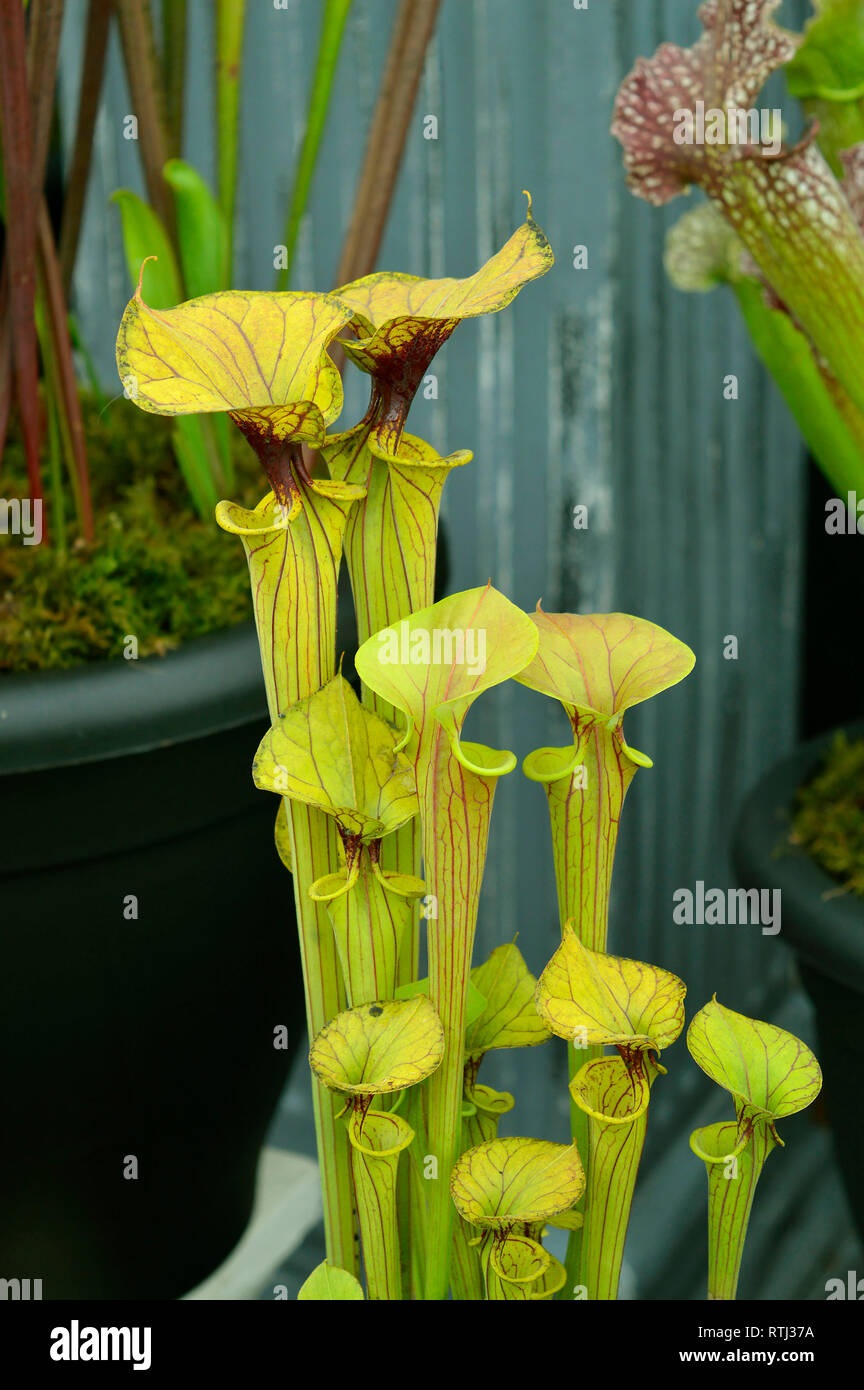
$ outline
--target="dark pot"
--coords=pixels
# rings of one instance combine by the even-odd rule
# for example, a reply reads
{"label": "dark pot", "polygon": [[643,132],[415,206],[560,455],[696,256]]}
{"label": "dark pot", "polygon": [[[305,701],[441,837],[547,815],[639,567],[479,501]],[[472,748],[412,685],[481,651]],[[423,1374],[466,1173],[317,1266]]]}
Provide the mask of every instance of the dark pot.
{"label": "dark pot", "polygon": [[[782,938],[795,950],[802,980],[815,1008],[826,1105],[831,1121],[838,1161],[859,1233],[864,1242],[864,1128],[861,1123],[861,1069],[859,1057],[864,1027],[864,902],[853,895],[828,897],[838,886],[808,855],[789,846],[786,838],[797,788],[812,776],[834,737],[833,732],[810,741],[769,771],[745,801],[736,829],[732,856],[741,886],[781,889]],[[846,729],[850,738],[864,737],[864,724],[853,724]]]}
{"label": "dark pot", "polygon": [[[42,1298],[172,1299],[189,1290],[217,1267],[242,1235],[251,1210],[258,1154],[305,1024],[291,880],[272,846],[277,799],[254,789],[251,759],[268,722],[254,629],[245,625],[189,644],[168,656],[0,680],[0,1019],[3,1137],[0,1153],[0,1278],[42,1279]],[[274,1047],[274,1028],[287,1026],[288,1048]]]}

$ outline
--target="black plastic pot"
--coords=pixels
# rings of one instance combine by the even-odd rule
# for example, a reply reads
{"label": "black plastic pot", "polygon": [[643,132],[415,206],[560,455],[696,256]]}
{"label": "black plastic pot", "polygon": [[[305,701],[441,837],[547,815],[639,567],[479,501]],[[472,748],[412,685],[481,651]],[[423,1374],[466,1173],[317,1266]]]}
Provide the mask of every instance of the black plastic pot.
{"label": "black plastic pot", "polygon": [[[806,854],[789,846],[787,837],[796,791],[814,773],[835,736],[832,732],[807,743],[768,772],[746,800],[736,828],[733,856],[741,886],[781,889],[782,929],[778,938],[794,948],[802,980],[815,1008],[826,1105],[832,1125],[838,1161],[862,1243],[864,1239],[864,1128],[861,1121],[863,1094],[860,1057],[861,1040],[864,1035],[864,902],[854,895],[836,896],[838,884]],[[847,727],[849,738],[864,737],[864,723]]]}
{"label": "black plastic pot", "polygon": [[[249,1221],[259,1150],[303,1031],[302,988],[291,879],[276,857],[272,835],[278,800],[254,789],[250,761],[268,722],[254,629],[246,625],[194,642],[167,656],[0,680],[0,1102],[0,1277],[42,1279],[42,1298],[168,1299],[180,1296],[209,1274],[228,1254]],[[274,1047],[274,1029],[288,1027],[288,1049]]]}

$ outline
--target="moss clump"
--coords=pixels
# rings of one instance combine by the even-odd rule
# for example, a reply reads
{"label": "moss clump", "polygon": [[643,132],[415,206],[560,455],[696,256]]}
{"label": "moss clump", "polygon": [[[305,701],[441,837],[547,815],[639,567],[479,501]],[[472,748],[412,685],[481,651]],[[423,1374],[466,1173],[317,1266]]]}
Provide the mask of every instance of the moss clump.
{"label": "moss clump", "polygon": [[840,882],[840,892],[849,892],[864,897],[864,739],[850,743],[844,734],[839,733],[820,770],[814,778],[798,791],[796,809],[789,837],[792,843],[801,847],[828,873]]}
{"label": "moss clump", "polygon": [[[135,635],[140,657],[168,651],[185,641],[251,618],[247,571],[239,545],[220,531],[214,520],[202,521],[193,510],[171,447],[171,422],[142,412],[124,398],[105,407],[94,396],[82,400],[94,506],[95,542],[88,546],[77,535],[73,519],[64,556],[54,544],[24,546],[18,536],[0,535],[0,672],[63,668],[122,655],[126,636]],[[237,433],[235,499],[253,506],[265,489],[255,457]],[[6,498],[27,496],[26,469],[19,437],[12,432],[3,454],[0,493]],[[75,518],[71,494],[66,496],[66,516]],[[49,529],[52,524],[50,503],[44,512]]]}

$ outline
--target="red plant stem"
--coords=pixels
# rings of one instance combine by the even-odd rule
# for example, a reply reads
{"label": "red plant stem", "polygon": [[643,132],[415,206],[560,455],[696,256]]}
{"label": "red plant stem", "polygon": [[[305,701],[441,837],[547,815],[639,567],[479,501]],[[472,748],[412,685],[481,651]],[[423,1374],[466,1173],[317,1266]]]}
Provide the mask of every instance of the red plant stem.
{"label": "red plant stem", "polygon": [[165,121],[165,101],[156,57],[152,21],[148,0],[116,0],[125,66],[135,115],[137,119],[142,161],[149,200],[174,242],[175,238],[175,224],[173,202],[162,174],[168,156],[169,144]]}
{"label": "red plant stem", "polygon": [[371,272],[380,248],[424,63],[426,51],[436,20],[441,0],[402,0],[396,21],[381,86],[368,137],[364,163],[355,197],[352,220],[346,235],[335,282],[337,286]]}
{"label": "red plant stem", "polygon": [[68,435],[78,487],[82,533],[85,540],[92,541],[94,530],[88,463],[81,410],[68,327],[67,311],[59,262],[53,238],[47,207],[43,198],[40,205],[38,221],[39,264],[48,312],[48,326],[60,384],[60,397],[57,401]]}
{"label": "red plant stem", "polygon": [[59,248],[62,285],[67,297],[71,284],[86,196],[96,119],[100,100],[113,0],[90,0],[85,38],[80,91],[75,134],[65,187]]}
{"label": "red plant stem", "polygon": [[9,287],[9,328],[14,376],[27,466],[29,490],[33,501],[43,497],[39,458],[40,432],[38,381],[38,346],[35,322],[36,238],[36,213],[32,169],[32,149],[29,96],[27,86],[27,58],[24,8],[19,0],[0,0],[0,126],[7,209],[6,241]]}
{"label": "red plant stem", "polygon": [[0,275],[0,459],[4,451],[11,410],[12,388],[12,379],[8,308],[8,280],[7,265],[4,261]]}
{"label": "red plant stem", "polygon": [[65,0],[31,0],[27,52],[27,67],[31,114],[31,176],[35,209],[42,191],[49,148],[53,113],[57,66]]}

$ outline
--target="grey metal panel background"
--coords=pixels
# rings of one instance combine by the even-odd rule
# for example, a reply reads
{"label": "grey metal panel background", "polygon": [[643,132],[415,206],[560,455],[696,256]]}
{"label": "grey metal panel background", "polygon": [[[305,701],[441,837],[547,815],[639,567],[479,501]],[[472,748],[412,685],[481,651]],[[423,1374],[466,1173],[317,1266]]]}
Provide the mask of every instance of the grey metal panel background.
{"label": "grey metal panel background", "polygon": [[[754,927],[680,927],[672,923],[672,891],[682,886],[731,884],[727,847],[736,805],[763,768],[795,742],[799,667],[803,457],[799,438],[773,385],[758,366],[731,299],[672,291],[662,269],[663,232],[688,206],[683,199],[661,213],[629,195],[608,126],[616,87],[634,60],[666,38],[688,44],[698,35],[695,0],[594,0],[578,12],[569,0],[443,0],[379,265],[424,274],[466,275],[497,249],[523,217],[525,187],[557,254],[556,267],[502,314],[464,323],[433,365],[439,384],[438,401],[417,401],[409,425],[443,451],[470,446],[476,459],[448,480],[443,511],[450,546],[450,590],[492,581],[525,608],[636,612],[669,628],[697,652],[696,672],[681,686],[628,716],[628,739],[655,759],[655,769],[638,773],[624,810],[613,905],[611,949],[668,966],[687,980],[693,1009],[714,993],[737,1009],[810,1028],[808,1013],[790,987],[786,953]],[[236,285],[270,288],[317,43],[320,5],[304,0],[277,11],[268,0],[250,0],[246,48]],[[396,0],[357,0],[349,18],[335,97],[295,268],[294,289],[329,288],[349,212]],[[647,1290],[673,1288],[674,1228],[683,1250],[704,1218],[704,1173],[685,1145],[692,1125],[725,1113],[680,1043],[669,1056],[670,1075],[658,1088],[645,1172],[651,1196],[638,1199],[630,1257]],[[516,773],[497,792],[476,958],[516,934],[531,967],[539,971],[554,948],[558,931],[544,796]],[[130,109],[114,38],[76,282],[76,306],[101,372],[113,383],[113,338],[129,290],[110,191],[121,185],[141,189],[136,147],[122,138],[122,118]],[[567,1107],[559,1049],[490,1059],[488,1080],[518,1092],[510,1130],[564,1138]],[[549,701],[513,685],[486,695],[471,715],[470,735],[520,752],[566,739],[564,719]],[[191,0],[190,82],[185,155],[212,179],[209,5]],[[844,1218],[821,1137],[799,1121],[797,1207],[815,1191],[822,1233],[840,1231]],[[63,59],[65,112],[74,110],[84,2],[68,4]],[[793,1198],[786,1150],[769,1166],[764,1195],[776,1190],[775,1226],[788,1218]],[[365,408],[366,381],[348,368],[344,426]],[[309,1125],[302,1068],[285,1102],[285,1120]],[[797,28],[807,11],[805,0],[787,1],[781,16]],[[721,383],[728,372],[739,375],[740,399],[724,402]],[[652,1221],[659,1211],[669,1259],[662,1270]],[[589,505],[588,532],[570,525],[575,503]],[[422,116],[438,116],[439,140],[422,139]],[[739,661],[722,659],[725,635],[739,638]],[[572,268],[574,246],[588,246],[589,269]],[[754,1232],[754,1268],[772,1227]],[[241,561],[226,541],[226,564]]]}

